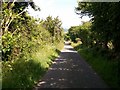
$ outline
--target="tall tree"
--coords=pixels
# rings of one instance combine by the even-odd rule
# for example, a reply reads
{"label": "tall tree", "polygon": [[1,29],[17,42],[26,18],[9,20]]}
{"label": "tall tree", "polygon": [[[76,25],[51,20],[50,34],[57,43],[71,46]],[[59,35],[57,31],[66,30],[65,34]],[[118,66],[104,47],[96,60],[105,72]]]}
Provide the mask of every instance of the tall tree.
{"label": "tall tree", "polygon": [[62,30],[63,32],[62,26],[61,28],[62,23],[59,19],[58,17],[54,18],[51,17],[53,16],[48,16],[44,22],[43,21],[43,26],[48,30],[53,38],[53,42],[55,40],[59,40],[62,35]]}
{"label": "tall tree", "polygon": [[[21,30],[21,33],[23,29],[18,28],[21,27],[22,23],[27,24],[28,20],[32,20],[31,19],[27,14],[25,10],[28,6],[29,5],[35,9],[35,10],[39,10],[38,9],[37,5],[36,7],[33,1],[32,3],[30,0],[27,1],[29,2],[25,2],[26,1],[22,2],[17,2],[17,0],[13,0],[10,2],[11,1],[7,2],[2,2],[2,19],[1,23],[2,33],[2,53],[3,57],[2,57],[4,61],[6,59],[7,60],[9,56],[13,51],[14,48],[17,48],[16,50],[18,50],[18,47],[15,43],[16,43],[17,39],[19,39],[19,33],[18,33],[18,37],[17,35],[15,39],[14,36],[16,35],[14,35],[16,32],[20,32]],[[29,30],[28,26],[27,29]],[[25,28],[24,26],[23,28]]]}
{"label": "tall tree", "polygon": [[8,1],[10,2],[2,2],[2,6],[3,14],[2,18],[3,18],[1,22],[2,30],[3,33],[8,30],[8,28],[13,20],[17,17],[21,15],[25,16],[23,15],[25,14],[23,14],[28,6],[30,5],[34,10],[40,10],[40,8],[34,4],[35,3],[31,0],[28,0],[26,3],[26,0],[25,0],[22,2],[18,2],[18,0],[12,0],[12,2]]}
{"label": "tall tree", "polygon": [[113,47],[112,50],[114,53],[113,55],[117,56],[116,57],[116,59],[119,55],[120,57],[120,49],[117,47],[120,47],[120,40],[119,42],[120,36],[120,26],[119,28],[120,24],[120,12],[118,12],[118,11],[120,7],[120,2],[117,3],[113,2],[101,2],[97,3],[99,2],[94,3],[90,2],[89,3],[87,2],[78,2],[78,7],[76,8],[77,14],[81,15],[81,17],[87,15],[89,15],[92,19],[91,18],[92,22],[92,32],[96,35],[92,38],[97,38],[95,39],[96,41],[96,46],[99,46],[99,48],[103,48],[103,50],[111,51],[110,50],[109,46],[108,48],[108,44],[110,41],[112,45],[113,43]]}

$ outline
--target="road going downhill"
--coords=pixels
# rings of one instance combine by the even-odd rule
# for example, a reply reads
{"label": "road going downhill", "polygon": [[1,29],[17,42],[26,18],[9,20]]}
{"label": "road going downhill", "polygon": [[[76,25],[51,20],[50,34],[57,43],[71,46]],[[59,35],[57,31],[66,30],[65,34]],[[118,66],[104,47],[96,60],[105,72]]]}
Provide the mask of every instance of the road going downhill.
{"label": "road going downhill", "polygon": [[85,60],[81,58],[81,56],[76,52],[78,51],[76,51],[69,45],[65,45],[63,50],[61,51],[60,55],[53,63],[53,64],[42,79],[37,85],[34,89],[35,90],[39,90],[41,88],[108,88],[106,84],[104,82],[96,73],[85,61]]}

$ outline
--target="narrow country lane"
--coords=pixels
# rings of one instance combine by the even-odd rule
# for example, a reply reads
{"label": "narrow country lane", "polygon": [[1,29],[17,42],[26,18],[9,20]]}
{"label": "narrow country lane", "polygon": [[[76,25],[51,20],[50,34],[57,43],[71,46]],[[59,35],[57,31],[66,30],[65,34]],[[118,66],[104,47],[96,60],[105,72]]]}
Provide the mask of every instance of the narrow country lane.
{"label": "narrow country lane", "polygon": [[96,74],[94,70],[92,70],[91,66],[90,66],[86,63],[84,59],[82,59],[80,55],[75,50],[69,45],[65,45],[63,50],[61,51],[60,55],[53,63],[53,64],[45,75],[42,79],[37,85],[34,89],[35,90],[39,90],[41,88],[108,88],[107,86],[101,78]]}

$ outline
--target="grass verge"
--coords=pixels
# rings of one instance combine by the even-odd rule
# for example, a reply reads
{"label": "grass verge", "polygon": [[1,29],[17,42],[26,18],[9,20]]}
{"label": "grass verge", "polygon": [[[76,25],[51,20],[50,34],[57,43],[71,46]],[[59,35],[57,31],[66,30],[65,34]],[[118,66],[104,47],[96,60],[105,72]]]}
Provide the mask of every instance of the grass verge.
{"label": "grass verge", "polygon": [[118,82],[119,79],[118,76],[119,78],[118,74],[119,70],[118,72],[118,62],[114,60],[108,60],[106,57],[102,56],[96,52],[93,52],[92,49],[89,49],[79,44],[72,43],[72,45],[80,54],[92,67],[98,74],[99,75],[100,75],[109,87],[114,88],[120,88],[119,83],[118,85],[119,80]]}
{"label": "grass verge", "polygon": [[37,83],[42,77],[48,69],[52,63],[53,60],[58,56],[59,52],[58,51],[63,47],[62,45],[64,44],[60,43],[59,43],[58,47],[56,44],[56,46],[50,45],[52,46],[48,45],[47,45],[41,48],[38,48],[37,51],[36,51],[32,53],[26,53],[29,55],[23,56],[17,60],[13,61],[2,62],[2,88],[5,89],[16,88],[18,90],[24,90],[28,88],[30,89],[28,90],[32,90],[34,85],[37,84]]}

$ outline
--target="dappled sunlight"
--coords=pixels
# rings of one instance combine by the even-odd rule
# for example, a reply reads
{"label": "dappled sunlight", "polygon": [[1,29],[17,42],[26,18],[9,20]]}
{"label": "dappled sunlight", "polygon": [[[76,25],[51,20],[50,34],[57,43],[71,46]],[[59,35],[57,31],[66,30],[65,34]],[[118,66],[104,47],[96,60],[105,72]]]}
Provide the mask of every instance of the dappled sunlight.
{"label": "dappled sunlight", "polygon": [[59,61],[66,61],[66,59],[62,59],[58,58],[57,57],[56,62]]}
{"label": "dappled sunlight", "polygon": [[[52,66],[51,66],[46,74],[43,78],[38,84],[38,88],[70,88],[68,87],[77,88],[81,87],[84,88],[96,87],[100,87],[102,86],[101,82],[100,84],[95,82],[99,81],[99,77],[97,75],[94,71],[92,71],[91,67],[83,60],[82,59],[77,52],[77,51],[74,50],[72,46],[68,45],[65,45],[63,50],[61,52],[58,58],[53,61],[55,62],[52,62]],[[97,81],[96,79],[97,77]]]}
{"label": "dappled sunlight", "polygon": [[[68,56],[71,54],[73,55],[75,54],[76,56],[77,51],[74,50],[72,46],[68,45],[65,45],[63,50],[62,50],[60,55],[57,59],[56,58],[54,62],[52,62],[52,65],[49,69],[47,73],[43,78],[43,80],[40,81],[37,86],[44,87],[68,87],[66,86],[70,84],[70,83],[72,84],[76,81],[77,77],[74,78],[72,75],[76,73],[76,74],[78,73],[82,73],[84,71],[81,67],[80,69],[78,64],[77,66],[77,63],[73,63],[73,59],[69,57]],[[49,75],[50,73],[54,73],[54,74],[53,76]],[[48,76],[48,78],[44,80],[45,76],[46,77],[47,74]],[[76,80],[71,80],[71,78],[73,78]],[[67,57],[68,57],[69,58],[65,58]],[[69,55],[67,56],[65,55]]]}
{"label": "dappled sunlight", "polygon": [[60,52],[72,52],[77,53],[77,51],[72,51],[67,49]]}
{"label": "dappled sunlight", "polygon": [[[37,84],[37,86],[39,86],[43,85],[45,87],[52,87],[56,86],[57,87],[64,86],[64,83],[63,85],[59,85],[58,82],[63,82],[68,81],[64,78],[50,78],[45,81],[42,81]],[[52,82],[49,82],[50,81]],[[72,81],[71,80],[71,82],[72,82]]]}
{"label": "dappled sunlight", "polygon": [[44,81],[42,81],[38,83],[37,86],[41,86],[39,85],[44,84],[47,82]]}
{"label": "dappled sunlight", "polygon": [[72,67],[71,65],[71,69],[67,68],[51,68],[48,70],[55,71],[74,71],[79,72],[83,72],[83,69],[74,69],[73,65]]}
{"label": "dappled sunlight", "polygon": [[74,50],[72,46],[68,45],[65,45],[63,50],[60,52],[71,52],[76,53],[78,52]]}
{"label": "dappled sunlight", "polygon": [[66,59],[58,59],[60,58],[56,59],[53,63],[54,64],[63,63],[67,63]]}

